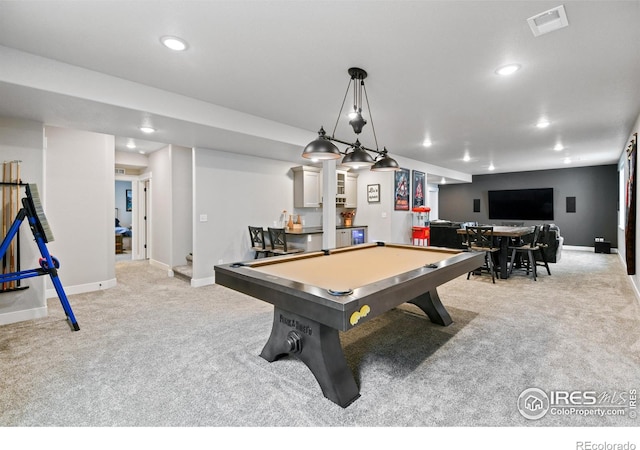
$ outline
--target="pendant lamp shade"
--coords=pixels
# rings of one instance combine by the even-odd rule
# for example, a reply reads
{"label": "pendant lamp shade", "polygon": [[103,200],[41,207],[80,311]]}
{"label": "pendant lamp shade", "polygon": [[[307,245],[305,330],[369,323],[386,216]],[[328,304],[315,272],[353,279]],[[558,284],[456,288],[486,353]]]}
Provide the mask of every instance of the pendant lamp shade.
{"label": "pendant lamp shade", "polygon": [[341,164],[346,166],[355,168],[365,166],[372,166],[375,162],[373,158],[363,149],[360,146],[359,141],[356,141],[352,152],[347,153],[343,159]]}
{"label": "pendant lamp shade", "polygon": [[322,160],[338,159],[342,156],[339,150],[326,136],[325,130],[321,127],[318,133],[319,137],[315,140],[309,143],[304,149],[302,154],[303,158]]}
{"label": "pendant lamp shade", "polygon": [[400,169],[400,167],[396,161],[387,155],[387,151],[385,147],[382,153],[382,155],[375,163],[371,168],[372,171],[378,171],[382,172],[389,171],[396,171]]}

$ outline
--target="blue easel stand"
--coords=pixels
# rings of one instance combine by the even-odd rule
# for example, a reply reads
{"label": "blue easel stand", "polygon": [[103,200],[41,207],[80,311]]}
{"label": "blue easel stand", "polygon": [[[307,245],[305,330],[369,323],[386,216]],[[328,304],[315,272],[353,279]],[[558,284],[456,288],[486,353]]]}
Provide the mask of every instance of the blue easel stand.
{"label": "blue easel stand", "polygon": [[0,260],[4,257],[10,244],[19,231],[21,225],[25,218],[27,219],[42,257],[39,268],[4,274],[0,274],[0,284],[43,275],[49,275],[56,291],[71,327],[75,332],[80,329],[68,300],[57,272],[59,261],[50,255],[46,243],[54,240],[40,204],[37,188],[35,184],[20,184],[25,186],[26,192],[26,197],[22,199],[23,207],[18,213],[7,234],[0,245]]}

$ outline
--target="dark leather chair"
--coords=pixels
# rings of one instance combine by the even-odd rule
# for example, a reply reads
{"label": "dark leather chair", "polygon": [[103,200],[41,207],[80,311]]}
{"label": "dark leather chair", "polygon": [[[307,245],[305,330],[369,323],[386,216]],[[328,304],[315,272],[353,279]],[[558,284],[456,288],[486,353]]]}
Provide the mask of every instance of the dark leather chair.
{"label": "dark leather chair", "polygon": [[286,228],[275,228],[269,227],[268,230],[271,243],[271,250],[270,250],[273,255],[283,255],[304,252],[304,249],[300,248],[293,247],[288,244],[286,238]]}
{"label": "dark leather chair", "polygon": [[438,222],[430,222],[430,233],[429,244],[430,246],[451,248],[460,249],[466,249],[466,236],[457,232],[461,227],[461,223],[443,221]]}
{"label": "dark leather chair", "polygon": [[468,273],[467,279],[469,279],[471,274],[480,271],[480,273],[484,270],[491,274],[493,283],[495,284],[496,270],[496,255],[499,251],[499,247],[496,245],[492,226],[466,226],[466,243],[468,251],[485,252],[485,262],[483,266],[476,270]]}
{"label": "dark leather chair", "polygon": [[264,229],[261,227],[255,227],[249,226],[248,228],[249,230],[251,241],[252,250],[255,251],[255,260],[261,255],[265,257],[269,257],[271,253],[271,249],[267,247],[265,240]]}

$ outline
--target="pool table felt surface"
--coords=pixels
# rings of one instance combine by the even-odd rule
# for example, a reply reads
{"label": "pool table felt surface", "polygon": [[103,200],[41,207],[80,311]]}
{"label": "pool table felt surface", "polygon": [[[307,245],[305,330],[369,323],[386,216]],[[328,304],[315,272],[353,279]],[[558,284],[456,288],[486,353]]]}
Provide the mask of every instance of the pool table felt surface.
{"label": "pool table felt surface", "polygon": [[256,262],[249,267],[267,275],[285,279],[334,291],[346,291],[399,275],[424,266],[441,261],[462,253],[456,250],[437,249],[413,246],[365,244],[361,246],[351,247],[342,251],[333,249],[327,257],[321,251],[275,261]]}

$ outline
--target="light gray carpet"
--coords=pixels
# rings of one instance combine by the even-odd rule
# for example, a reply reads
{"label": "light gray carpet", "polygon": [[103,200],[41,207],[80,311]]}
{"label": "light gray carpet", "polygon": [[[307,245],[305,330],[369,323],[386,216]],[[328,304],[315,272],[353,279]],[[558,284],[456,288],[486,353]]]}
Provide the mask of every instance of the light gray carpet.
{"label": "light gray carpet", "polygon": [[528,387],[546,390],[591,390],[614,393],[640,387],[640,308],[618,256],[565,250],[560,263],[551,265],[552,277],[542,272],[536,282],[520,274],[492,285],[490,277],[457,278],[438,289],[455,323],[445,328],[433,324],[409,304],[341,335],[345,353],[361,390],[361,397],[345,410],[324,398],[313,376],[303,364],[291,357],[270,364],[258,356],[271,330],[272,306],[219,286],[192,288],[183,280],[166,277],[166,272],[142,262],[118,262],[116,288],[69,297],[81,330],[71,333],[57,298],[49,300],[49,318],[0,327],[0,426],[317,426],[410,426],[638,426],[638,419],[623,417],[546,416],[536,422],[523,418],[515,407],[519,394]]}

